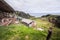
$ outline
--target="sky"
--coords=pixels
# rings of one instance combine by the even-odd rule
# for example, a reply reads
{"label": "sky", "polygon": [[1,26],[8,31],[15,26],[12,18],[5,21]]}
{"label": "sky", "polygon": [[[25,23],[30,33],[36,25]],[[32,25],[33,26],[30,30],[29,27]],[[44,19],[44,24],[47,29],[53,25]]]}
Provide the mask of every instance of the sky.
{"label": "sky", "polygon": [[53,14],[57,15],[55,14],[60,15],[60,0],[5,0],[11,7],[17,11],[18,9],[18,11],[22,11],[26,13],[28,13],[34,16],[39,16],[49,14]]}

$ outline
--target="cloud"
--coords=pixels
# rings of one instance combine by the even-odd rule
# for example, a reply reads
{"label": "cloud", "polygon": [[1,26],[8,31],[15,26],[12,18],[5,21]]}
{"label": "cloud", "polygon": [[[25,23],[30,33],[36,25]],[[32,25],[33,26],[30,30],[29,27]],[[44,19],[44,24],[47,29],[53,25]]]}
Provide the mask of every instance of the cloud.
{"label": "cloud", "polygon": [[43,12],[48,13],[48,12],[52,13],[55,12],[53,13],[58,13],[56,12],[60,13],[60,1],[58,0],[4,0],[8,3],[16,10],[22,11],[30,13],[45,13]]}

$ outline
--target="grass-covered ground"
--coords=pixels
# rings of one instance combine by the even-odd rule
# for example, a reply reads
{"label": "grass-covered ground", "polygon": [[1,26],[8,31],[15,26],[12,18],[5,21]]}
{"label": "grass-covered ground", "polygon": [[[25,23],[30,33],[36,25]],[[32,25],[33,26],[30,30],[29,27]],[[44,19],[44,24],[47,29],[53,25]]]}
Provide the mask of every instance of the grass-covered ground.
{"label": "grass-covered ground", "polygon": [[[48,29],[51,25],[52,24],[47,21],[39,20],[41,19],[37,19],[35,20],[37,24],[38,25],[36,26],[44,29],[44,31],[40,31],[36,30],[33,28],[29,28],[29,27],[24,25],[20,23],[21,24],[14,24],[7,26],[0,26],[0,40],[46,40],[46,36],[47,36]],[[52,40],[60,40],[60,29],[58,28],[53,28],[53,33],[51,39]]]}
{"label": "grass-covered ground", "polygon": [[60,28],[54,27],[52,35],[51,40],[60,40]]}
{"label": "grass-covered ground", "polygon": [[12,25],[5,27],[6,26],[1,26],[0,29],[0,40],[44,40],[46,36],[46,32],[42,31],[37,31],[32,28],[29,28],[24,25],[20,24],[18,25]]}
{"label": "grass-covered ground", "polygon": [[[47,32],[48,30],[48,28],[54,24],[51,24],[50,22],[39,19],[36,19],[37,25],[39,27],[46,29]],[[52,35],[50,40],[60,40],[60,28],[58,28],[54,26],[52,31]]]}

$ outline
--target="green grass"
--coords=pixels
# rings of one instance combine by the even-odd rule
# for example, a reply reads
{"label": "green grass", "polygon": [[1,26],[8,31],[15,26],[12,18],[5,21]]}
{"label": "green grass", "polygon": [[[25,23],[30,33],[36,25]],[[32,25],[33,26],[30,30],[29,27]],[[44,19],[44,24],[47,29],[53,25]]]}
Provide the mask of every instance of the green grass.
{"label": "green grass", "polygon": [[[40,20],[42,19],[35,19],[36,22],[38,27],[40,27],[46,29],[47,32],[48,30],[48,28],[52,25],[54,24],[49,23],[51,22]],[[52,31],[53,31],[51,38],[51,40],[60,40],[60,28],[55,27],[54,26]]]}
{"label": "green grass", "polygon": [[51,40],[60,40],[60,28],[54,27],[52,35]]}
{"label": "green grass", "polygon": [[[45,31],[40,31],[36,30],[33,28],[29,28],[29,27],[24,25],[20,23],[21,24],[14,24],[7,26],[0,26],[0,40],[46,40],[46,36],[47,36],[48,29],[51,25],[52,24],[47,21],[44,21],[39,19],[35,19],[36,23],[37,23],[37,27],[43,28],[44,30]],[[60,40],[60,29],[55,27],[54,26],[52,35],[51,40]]]}
{"label": "green grass", "polygon": [[[19,25],[12,25],[5,27],[7,26],[1,26],[0,29],[0,40],[45,40],[46,35],[47,35],[45,31],[39,31],[32,29],[34,28],[29,28],[26,26],[22,24],[17,24]],[[26,38],[27,35],[28,38]]]}
{"label": "green grass", "polygon": [[37,23],[37,27],[40,27],[46,29],[44,28],[48,29],[51,25],[51,23],[50,22],[39,19],[35,19],[36,23]]}

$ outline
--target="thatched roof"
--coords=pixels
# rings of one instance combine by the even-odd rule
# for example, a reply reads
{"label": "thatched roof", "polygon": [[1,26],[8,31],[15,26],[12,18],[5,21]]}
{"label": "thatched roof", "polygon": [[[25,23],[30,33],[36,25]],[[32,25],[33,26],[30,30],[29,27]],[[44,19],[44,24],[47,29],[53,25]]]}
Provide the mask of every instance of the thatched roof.
{"label": "thatched roof", "polygon": [[14,9],[3,0],[0,0],[0,11],[5,12],[14,12]]}

